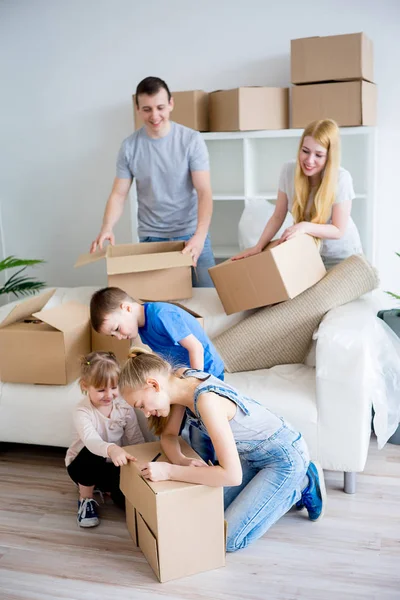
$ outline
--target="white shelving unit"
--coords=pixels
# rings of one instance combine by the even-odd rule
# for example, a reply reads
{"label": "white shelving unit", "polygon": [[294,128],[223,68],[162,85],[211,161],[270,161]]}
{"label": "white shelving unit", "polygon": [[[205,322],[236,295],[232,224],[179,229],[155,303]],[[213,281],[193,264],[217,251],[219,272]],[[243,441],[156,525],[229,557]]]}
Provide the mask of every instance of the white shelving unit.
{"label": "white shelving unit", "polygon": [[[238,224],[247,199],[257,198],[276,202],[279,176],[283,163],[296,158],[298,146],[303,130],[290,129],[288,130],[217,133],[202,133],[209,150],[211,175],[214,202],[214,213],[211,228],[211,234],[215,256],[219,259],[227,258],[239,251],[238,242]],[[376,129],[372,127],[341,128],[342,159],[340,164],[352,174],[356,197],[353,202],[352,216],[359,230],[365,254],[370,261],[375,264],[375,215]]]}

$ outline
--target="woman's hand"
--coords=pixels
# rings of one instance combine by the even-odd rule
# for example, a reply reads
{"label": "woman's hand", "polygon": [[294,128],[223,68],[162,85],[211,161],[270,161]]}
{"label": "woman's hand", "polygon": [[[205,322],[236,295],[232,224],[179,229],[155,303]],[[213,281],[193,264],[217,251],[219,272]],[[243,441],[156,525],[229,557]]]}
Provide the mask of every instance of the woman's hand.
{"label": "woman's hand", "polygon": [[258,244],[255,246],[245,250],[237,255],[233,256],[231,260],[237,260],[245,258],[261,253],[262,249]]}
{"label": "woman's hand", "polygon": [[128,453],[122,448],[115,444],[111,444],[108,448],[107,452],[112,461],[115,466],[119,467],[128,463],[128,461],[134,461],[138,460],[135,457]]}
{"label": "woman's hand", "polygon": [[141,469],[141,474],[143,478],[154,482],[165,481],[170,480],[170,470],[171,464],[166,462],[148,462],[150,463],[145,463]]}
{"label": "woman's hand", "polygon": [[282,243],[297,236],[301,234],[306,234],[310,232],[310,222],[304,221],[291,226],[286,229],[279,240],[279,243]]}

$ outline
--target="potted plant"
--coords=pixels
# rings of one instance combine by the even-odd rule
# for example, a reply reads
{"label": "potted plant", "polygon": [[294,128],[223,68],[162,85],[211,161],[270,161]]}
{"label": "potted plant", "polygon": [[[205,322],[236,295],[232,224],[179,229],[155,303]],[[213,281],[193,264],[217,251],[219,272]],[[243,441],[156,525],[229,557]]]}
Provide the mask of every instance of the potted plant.
{"label": "potted plant", "polygon": [[28,267],[43,263],[46,261],[34,259],[21,259],[14,256],[9,256],[0,261],[0,272],[11,269],[19,269],[7,279],[2,287],[0,287],[0,296],[6,294],[22,295],[23,296],[33,294],[43,289],[46,285],[45,283],[29,276],[23,274]]}

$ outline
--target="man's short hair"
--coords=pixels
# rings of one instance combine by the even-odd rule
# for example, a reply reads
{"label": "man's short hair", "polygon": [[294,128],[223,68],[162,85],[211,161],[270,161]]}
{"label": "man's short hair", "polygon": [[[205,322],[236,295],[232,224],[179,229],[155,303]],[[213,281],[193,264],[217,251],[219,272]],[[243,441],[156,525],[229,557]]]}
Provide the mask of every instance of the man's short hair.
{"label": "man's short hair", "polygon": [[169,103],[171,99],[171,94],[168,86],[165,81],[157,77],[147,77],[140,82],[137,87],[136,91],[135,100],[138,109],[139,105],[138,99],[139,95],[144,94],[152,96],[158,93],[162,88],[167,92],[168,98]]}

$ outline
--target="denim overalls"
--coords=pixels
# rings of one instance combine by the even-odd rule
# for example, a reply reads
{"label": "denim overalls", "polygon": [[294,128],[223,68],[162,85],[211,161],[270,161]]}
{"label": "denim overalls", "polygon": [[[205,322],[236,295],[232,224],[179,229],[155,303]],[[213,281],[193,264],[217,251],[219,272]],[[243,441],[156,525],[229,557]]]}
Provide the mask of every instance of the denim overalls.
{"label": "denim overalls", "polygon": [[[242,395],[229,385],[206,373],[189,369],[183,373],[182,378],[195,377],[202,380],[194,391],[194,414],[190,409],[186,409],[187,419],[191,430],[198,429],[210,439],[197,408],[198,399],[202,393],[211,392],[229,399],[237,405],[236,415],[229,421],[242,466],[243,476],[241,485],[224,488],[225,518],[228,522],[227,551],[233,551],[245,547],[252,541],[260,537],[284,514],[300,499],[302,486],[309,462],[308,449],[300,433],[296,432],[285,421],[254,400]],[[207,448],[199,448],[191,441],[193,448],[206,460],[210,460]]]}

